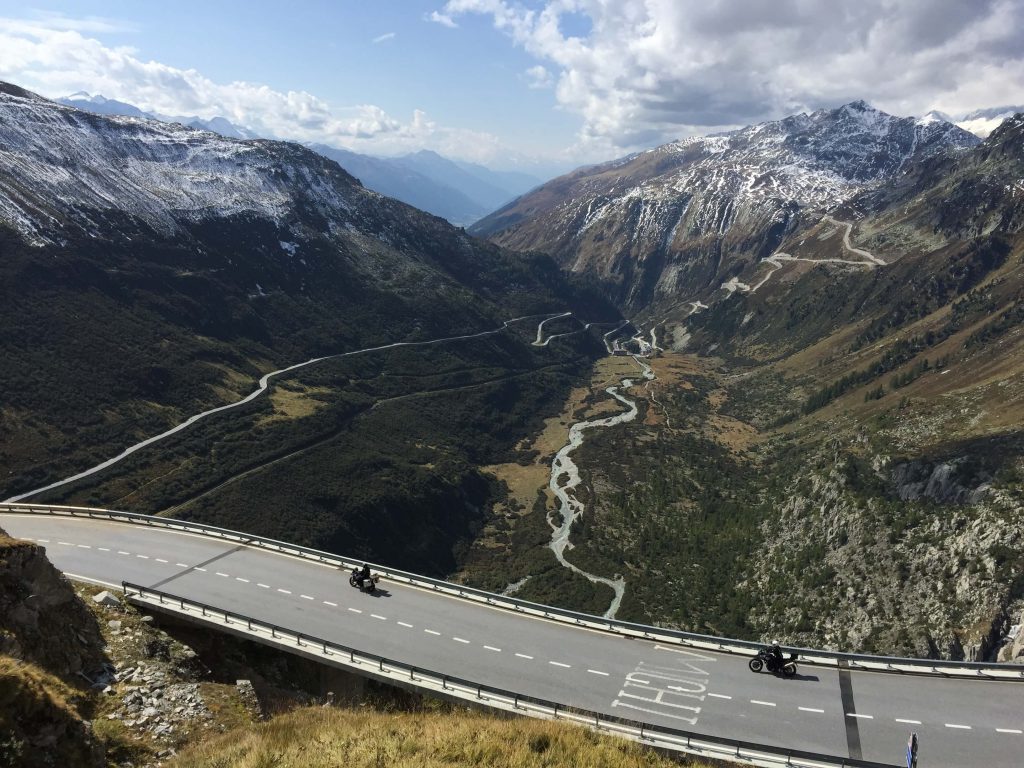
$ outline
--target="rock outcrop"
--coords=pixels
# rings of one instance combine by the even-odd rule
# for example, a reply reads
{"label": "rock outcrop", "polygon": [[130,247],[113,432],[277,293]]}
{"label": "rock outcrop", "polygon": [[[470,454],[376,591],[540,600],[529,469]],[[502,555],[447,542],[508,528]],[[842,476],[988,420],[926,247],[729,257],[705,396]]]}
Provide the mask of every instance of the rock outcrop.
{"label": "rock outcrop", "polygon": [[91,681],[103,670],[102,636],[96,618],[79,599],[71,585],[46,557],[45,548],[34,544],[9,538],[0,529],[0,654],[35,663],[49,672],[65,680],[87,678]]}

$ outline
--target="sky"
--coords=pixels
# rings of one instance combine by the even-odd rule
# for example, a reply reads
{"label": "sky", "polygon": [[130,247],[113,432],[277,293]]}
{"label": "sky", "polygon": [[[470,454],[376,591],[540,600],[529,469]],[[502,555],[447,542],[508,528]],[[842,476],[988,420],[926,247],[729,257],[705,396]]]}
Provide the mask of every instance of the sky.
{"label": "sky", "polygon": [[426,149],[500,169],[519,169],[541,174],[617,157],[679,138],[719,131],[861,99],[896,115],[921,115],[935,108],[958,118],[977,109],[1024,104],[1024,0],[485,0],[296,0],[288,4],[261,0],[59,1],[30,5],[0,0],[0,78],[54,98],[85,90],[166,115],[224,117],[263,136],[330,145],[368,154],[391,155]]}

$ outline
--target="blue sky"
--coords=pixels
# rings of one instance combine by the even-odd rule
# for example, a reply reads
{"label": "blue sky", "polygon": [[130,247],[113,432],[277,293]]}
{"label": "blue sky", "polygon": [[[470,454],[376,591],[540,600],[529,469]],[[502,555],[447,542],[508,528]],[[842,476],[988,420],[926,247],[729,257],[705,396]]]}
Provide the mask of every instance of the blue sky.
{"label": "blue sky", "polygon": [[774,0],[715,0],[349,0],[294,2],[130,2],[119,0],[42,3],[36,7],[0,0],[0,77],[54,98],[84,89],[164,114],[226,117],[268,136],[329,144],[372,154],[397,154],[424,148],[501,168],[518,167],[542,173],[621,155],[681,137],[726,129],[861,98],[896,114],[921,114],[935,108],[957,115],[981,108],[1024,103],[1024,0]]}

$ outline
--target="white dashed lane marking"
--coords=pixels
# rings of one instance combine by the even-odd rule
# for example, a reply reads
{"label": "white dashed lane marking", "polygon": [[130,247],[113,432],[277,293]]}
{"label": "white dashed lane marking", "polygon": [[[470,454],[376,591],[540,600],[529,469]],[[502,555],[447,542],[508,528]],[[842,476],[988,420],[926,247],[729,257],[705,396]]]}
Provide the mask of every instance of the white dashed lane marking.
{"label": "white dashed lane marking", "polygon": [[453,640],[460,643],[466,644],[470,644],[470,641],[462,638],[456,637],[452,637]]}
{"label": "white dashed lane marking", "polygon": [[518,657],[530,660],[531,660],[535,657],[532,656],[520,653],[519,653],[514,654]]}
{"label": "white dashed lane marking", "polygon": [[1024,733],[1024,731],[1018,729],[1014,729],[996,728],[997,733],[1014,734],[1020,734]]}
{"label": "white dashed lane marking", "polygon": [[609,673],[597,670],[589,669],[588,668],[587,672],[593,674],[603,676],[609,676]]}
{"label": "white dashed lane marking", "polygon": [[110,552],[111,551],[109,548],[103,547],[98,547],[96,548],[100,551],[106,552]]}
{"label": "white dashed lane marking", "polygon": [[138,558],[145,559],[149,559],[149,556],[140,554],[137,554],[136,557]]}
{"label": "white dashed lane marking", "polygon": [[555,661],[549,661],[550,666],[551,665],[556,666],[564,668],[571,668],[571,665]]}
{"label": "white dashed lane marking", "polygon": [[806,712],[824,713],[824,709],[815,708],[811,708],[800,706],[799,705],[798,710]]}
{"label": "white dashed lane marking", "polygon": [[69,542],[62,541],[58,541],[59,546],[60,545],[69,546],[73,546],[73,544]]}
{"label": "white dashed lane marking", "polygon": [[336,603],[331,602],[326,600],[322,602],[325,603],[323,604],[333,607],[338,607]]}
{"label": "white dashed lane marking", "polygon": [[905,719],[895,718],[895,722],[906,724],[922,725],[922,721],[910,719]]}
{"label": "white dashed lane marking", "polygon": [[198,566],[193,569],[200,572],[206,572],[207,569],[200,567],[199,568]]}
{"label": "white dashed lane marking", "polygon": [[874,719],[874,716],[870,715],[855,713],[846,713],[847,718],[848,717],[860,719]]}
{"label": "white dashed lane marking", "polygon": [[435,636],[440,636],[441,633],[433,630],[428,629],[424,629],[424,632]]}
{"label": "white dashed lane marking", "polygon": [[766,706],[773,707],[777,706],[776,703],[759,700],[750,700],[751,703]]}
{"label": "white dashed lane marking", "polygon": [[707,696],[720,699],[731,700],[732,696],[728,695],[713,693],[708,693]]}
{"label": "white dashed lane marking", "polygon": [[380,620],[386,621],[388,619],[384,616],[383,616],[375,614],[371,614],[371,617]]}
{"label": "white dashed lane marking", "polygon": [[229,576],[229,574],[221,572],[216,572],[216,575],[222,577],[228,578]]}
{"label": "white dashed lane marking", "polygon": [[312,601],[316,599],[312,596],[309,596],[304,594],[300,594],[301,599],[306,599]]}
{"label": "white dashed lane marking", "polygon": [[163,563],[165,564],[169,562],[165,559],[159,558],[155,558],[156,562]]}
{"label": "white dashed lane marking", "polygon": [[236,580],[243,583],[249,583],[251,582],[247,579],[240,577],[235,577]]}
{"label": "white dashed lane marking", "polygon": [[355,608],[350,607],[349,606],[348,611],[359,614],[363,613],[362,612],[362,610]]}
{"label": "white dashed lane marking", "polygon": [[41,543],[49,543],[51,542],[47,539],[38,539],[37,541]]}
{"label": "white dashed lane marking", "polygon": [[277,591],[284,594],[288,594],[288,595],[292,594],[291,591],[280,588],[277,588]]}
{"label": "white dashed lane marking", "polygon": [[262,583],[257,583],[257,586],[261,588],[267,589],[271,588],[267,585]]}
{"label": "white dashed lane marking", "polygon": [[118,554],[123,555],[130,555],[131,553],[124,551],[118,551]]}
{"label": "white dashed lane marking", "polygon": [[89,549],[93,548],[89,545],[79,544],[76,546],[79,548]]}
{"label": "white dashed lane marking", "polygon": [[404,627],[409,628],[413,628],[413,625],[406,623],[407,622],[398,621],[397,624]]}
{"label": "white dashed lane marking", "polygon": [[972,730],[972,727],[968,725],[955,724],[945,723],[945,727],[952,729]]}
{"label": "white dashed lane marking", "polygon": [[187,568],[189,567],[187,564],[181,563],[176,563],[176,567]]}
{"label": "white dashed lane marking", "polygon": [[495,652],[501,652],[501,648],[494,647],[487,645],[483,645],[484,649]]}

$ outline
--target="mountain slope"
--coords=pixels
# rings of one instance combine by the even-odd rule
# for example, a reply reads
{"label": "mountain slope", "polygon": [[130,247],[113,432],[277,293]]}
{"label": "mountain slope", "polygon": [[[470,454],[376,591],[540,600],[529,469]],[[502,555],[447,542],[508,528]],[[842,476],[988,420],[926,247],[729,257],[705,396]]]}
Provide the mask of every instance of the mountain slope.
{"label": "mountain slope", "polygon": [[696,296],[741,271],[746,263],[770,255],[806,212],[830,211],[868,185],[897,176],[911,161],[977,145],[977,137],[938,119],[895,118],[858,101],[836,109],[798,115],[718,136],[679,141],[621,160],[575,171],[538,188],[477,223],[470,231],[512,248],[540,250],[552,254],[567,270],[594,275],[606,283],[614,299],[635,311],[649,304]]}
{"label": "mountain slope", "polygon": [[456,225],[465,225],[477,220],[489,209],[462,192],[392,158],[378,158],[314,143],[310,148],[335,161],[369,188],[381,194],[393,197],[415,207],[446,219]]}
{"label": "mountain slope", "polygon": [[[546,257],[524,257],[473,239],[441,220],[366,189],[335,163],[295,143],[233,140],[175,125],[129,117],[105,117],[58,105],[8,84],[0,88],[0,350],[6,365],[0,413],[0,450],[6,469],[4,496],[37,488],[99,463],[203,410],[236,402],[254,391],[262,375],[306,360],[403,341],[425,341],[497,331],[480,340],[348,357],[303,371],[307,384],[285,376],[266,395],[160,444],[79,484],[60,488],[49,496],[156,511],[203,499],[184,512],[281,537],[287,534],[439,573],[453,567],[454,547],[486,513],[491,488],[477,470],[521,436],[539,409],[549,408],[600,346],[583,333],[554,349],[530,347],[532,328],[503,328],[503,320],[575,308],[588,320],[614,320],[616,312],[571,287]],[[426,388],[430,407],[416,398]]]}

